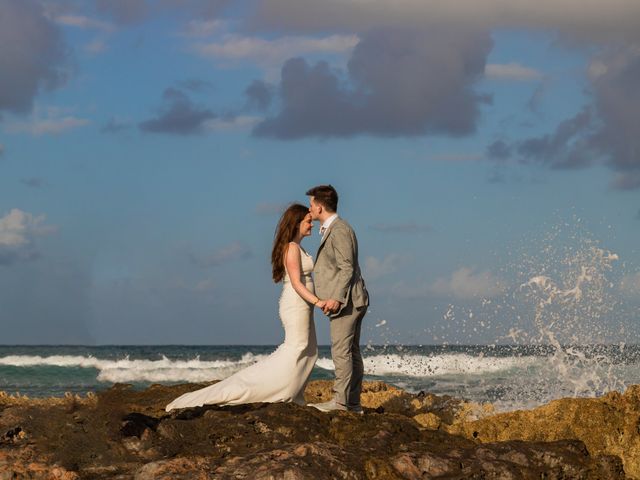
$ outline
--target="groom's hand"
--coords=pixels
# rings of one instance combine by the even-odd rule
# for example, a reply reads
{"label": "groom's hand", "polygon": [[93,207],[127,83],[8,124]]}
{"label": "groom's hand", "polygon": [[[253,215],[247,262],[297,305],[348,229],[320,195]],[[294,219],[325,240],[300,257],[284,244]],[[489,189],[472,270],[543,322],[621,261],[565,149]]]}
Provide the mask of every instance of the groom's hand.
{"label": "groom's hand", "polygon": [[340,308],[341,304],[342,303],[336,300],[331,299],[327,300],[326,300],[324,309],[323,310],[325,314],[332,313],[336,313]]}

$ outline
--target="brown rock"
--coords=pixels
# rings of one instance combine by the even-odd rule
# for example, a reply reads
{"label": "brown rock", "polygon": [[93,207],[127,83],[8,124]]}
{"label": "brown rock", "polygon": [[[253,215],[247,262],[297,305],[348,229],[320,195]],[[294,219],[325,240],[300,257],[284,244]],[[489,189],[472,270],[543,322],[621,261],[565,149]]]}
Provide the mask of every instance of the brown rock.
{"label": "brown rock", "polygon": [[175,459],[156,461],[147,464],[138,469],[135,473],[134,480],[206,480],[212,478],[210,475],[210,464],[204,459],[196,459],[179,458]]}
{"label": "brown rock", "polygon": [[[463,431],[470,422],[456,424],[456,412],[468,408],[459,400],[427,394],[413,395],[380,382],[364,384],[363,404],[367,412],[364,416],[346,412],[323,413],[312,408],[289,404],[258,404],[224,407],[208,406],[165,413],[164,406],[178,395],[205,385],[153,386],[138,392],[126,385],[117,385],[91,398],[73,398],[46,400],[0,396],[0,432],[5,440],[0,443],[0,475],[32,475],[28,478],[97,478],[179,479],[184,478],[245,478],[249,479],[296,478],[392,479],[444,477],[461,478],[546,478],[625,479],[619,458],[603,456],[593,457],[582,442],[481,442],[446,432],[455,425]],[[321,401],[331,396],[331,382],[311,382],[306,392],[307,400]],[[420,421],[433,429],[421,427]],[[20,432],[26,432],[24,439],[20,439]]]}
{"label": "brown rock", "polygon": [[470,422],[461,421],[449,427],[448,432],[485,442],[520,440],[525,441],[553,441],[567,439],[578,439],[584,442],[591,455],[615,455],[622,459],[626,473],[633,478],[640,478],[640,386],[632,386],[622,395],[615,391],[600,398],[561,399],[529,411],[518,411],[498,414]]}
{"label": "brown rock", "polygon": [[430,412],[426,413],[419,414],[413,417],[416,422],[425,428],[433,430],[437,430],[441,426],[442,422],[441,418],[435,414]]}

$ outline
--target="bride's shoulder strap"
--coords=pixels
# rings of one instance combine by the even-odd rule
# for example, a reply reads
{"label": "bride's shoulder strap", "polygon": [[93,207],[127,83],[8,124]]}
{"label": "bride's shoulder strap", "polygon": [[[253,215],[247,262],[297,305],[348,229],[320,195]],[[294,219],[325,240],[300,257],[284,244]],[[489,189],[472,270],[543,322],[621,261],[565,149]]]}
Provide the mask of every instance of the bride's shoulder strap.
{"label": "bride's shoulder strap", "polygon": [[284,251],[285,257],[289,251],[289,247],[293,247],[296,249],[291,251],[300,253],[300,245],[295,242],[292,241],[287,244],[287,249],[286,247]]}

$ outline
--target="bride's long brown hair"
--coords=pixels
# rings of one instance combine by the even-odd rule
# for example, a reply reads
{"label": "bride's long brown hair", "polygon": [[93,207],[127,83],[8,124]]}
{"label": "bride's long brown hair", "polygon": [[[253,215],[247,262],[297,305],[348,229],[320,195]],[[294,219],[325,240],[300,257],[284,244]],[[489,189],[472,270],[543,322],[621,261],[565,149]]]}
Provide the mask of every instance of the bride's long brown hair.
{"label": "bride's long brown hair", "polygon": [[298,233],[300,224],[305,217],[309,214],[309,207],[299,204],[291,204],[282,215],[276,228],[271,258],[272,268],[272,274],[274,282],[277,283],[283,280],[285,273],[284,260],[284,256],[290,242],[293,241]]}

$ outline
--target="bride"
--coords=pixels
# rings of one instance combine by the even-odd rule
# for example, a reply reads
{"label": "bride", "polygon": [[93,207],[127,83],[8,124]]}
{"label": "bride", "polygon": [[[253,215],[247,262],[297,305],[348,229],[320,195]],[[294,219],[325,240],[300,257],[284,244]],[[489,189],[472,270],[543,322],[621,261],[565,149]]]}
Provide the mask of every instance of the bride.
{"label": "bride", "polygon": [[283,214],[277,226],[272,253],[272,263],[273,281],[278,282],[283,281],[283,288],[279,303],[279,315],[285,331],[285,341],[268,357],[213,385],[180,396],[166,406],[166,412],[174,409],[201,406],[207,404],[230,405],[259,402],[294,402],[305,406],[304,389],[317,358],[317,346],[313,312],[313,305],[323,309],[326,303],[315,295],[312,277],[313,259],[300,245],[303,238],[312,234],[312,221],[308,207],[293,203]]}

